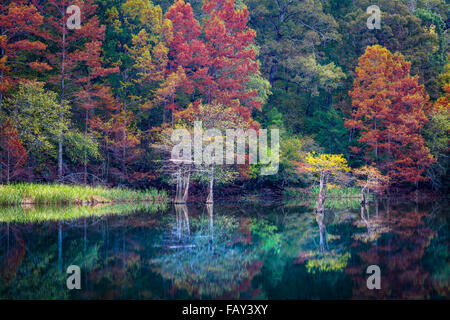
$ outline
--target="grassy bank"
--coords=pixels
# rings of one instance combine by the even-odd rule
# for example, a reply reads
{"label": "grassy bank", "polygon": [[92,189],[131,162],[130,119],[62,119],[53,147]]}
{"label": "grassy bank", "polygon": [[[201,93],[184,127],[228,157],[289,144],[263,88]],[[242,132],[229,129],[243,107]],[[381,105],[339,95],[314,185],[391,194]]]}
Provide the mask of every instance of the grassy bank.
{"label": "grassy bank", "polygon": [[8,185],[0,185],[0,205],[19,205],[23,204],[46,205],[64,205],[71,204],[82,205],[104,203],[139,202],[147,201],[157,203],[165,203],[169,200],[166,192],[153,189],[143,191],[139,191],[122,188],[114,188],[83,186],[79,186],[55,184],[43,184],[19,183]]}
{"label": "grassy bank", "polygon": [[78,206],[74,205],[64,206],[14,206],[0,207],[0,222],[21,223],[36,223],[48,221],[69,221],[84,218],[101,217],[115,215],[127,215],[139,211],[143,211],[147,213],[150,213],[167,210],[167,204],[163,203],[157,203],[141,202],[130,204],[126,203],[112,204],[106,204],[94,206]]}

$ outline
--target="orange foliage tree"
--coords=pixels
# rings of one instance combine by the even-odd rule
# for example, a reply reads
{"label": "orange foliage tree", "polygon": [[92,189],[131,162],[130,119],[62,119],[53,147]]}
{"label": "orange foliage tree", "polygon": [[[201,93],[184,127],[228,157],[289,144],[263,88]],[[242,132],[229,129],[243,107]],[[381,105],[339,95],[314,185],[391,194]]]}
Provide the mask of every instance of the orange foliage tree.
{"label": "orange foliage tree", "polygon": [[[43,18],[34,5],[30,5],[29,1],[21,0],[7,1],[9,0],[2,0],[0,4],[0,103],[0,108],[4,95],[10,87],[20,79],[13,77],[10,73],[11,67],[20,68],[23,64],[18,58],[21,53],[42,53],[48,46],[40,41],[33,41],[27,36],[35,34],[37,29],[43,22]],[[36,70],[47,70],[51,68],[47,63],[39,61],[29,61],[24,64],[25,68],[29,67]]]}
{"label": "orange foliage tree", "polygon": [[364,166],[361,168],[353,170],[354,174],[360,178],[356,181],[357,185],[361,187],[361,202],[365,203],[369,200],[370,190],[375,191],[381,191],[388,182],[388,178],[382,175],[380,171],[376,168],[372,166]]}
{"label": "orange foliage tree", "polygon": [[360,146],[352,147],[352,151],[356,153],[364,153],[366,161],[374,162],[378,168],[389,176],[391,183],[400,184],[405,182],[416,183],[426,180],[422,173],[434,160],[420,132],[427,121],[426,112],[430,106],[429,99],[425,92],[423,85],[419,85],[417,76],[410,76],[410,63],[406,61],[402,55],[398,53],[393,54],[385,48],[377,45],[367,47],[365,54],[359,58],[359,64],[355,72],[354,90],[349,93],[352,99],[353,111],[352,118],[346,121],[347,128],[358,130],[361,135],[358,141]]}
{"label": "orange foliage tree", "polygon": [[[48,50],[46,56],[55,71],[51,78],[52,82],[58,86],[62,110],[65,101],[81,93],[78,97],[82,107],[85,111],[85,115],[89,117],[89,111],[93,106],[94,101],[103,95],[101,86],[94,86],[93,81],[103,77],[112,72],[118,72],[116,68],[103,69],[101,56],[105,30],[105,26],[101,25],[96,14],[97,6],[93,0],[49,0],[45,1],[33,0],[38,8],[43,14],[45,18],[45,28],[38,33],[46,42],[51,50]],[[69,6],[74,4],[79,6],[81,14],[81,28],[72,30],[67,27],[67,21],[70,16],[66,11]],[[58,178],[61,179],[63,174],[63,132],[59,136],[58,155]]]}

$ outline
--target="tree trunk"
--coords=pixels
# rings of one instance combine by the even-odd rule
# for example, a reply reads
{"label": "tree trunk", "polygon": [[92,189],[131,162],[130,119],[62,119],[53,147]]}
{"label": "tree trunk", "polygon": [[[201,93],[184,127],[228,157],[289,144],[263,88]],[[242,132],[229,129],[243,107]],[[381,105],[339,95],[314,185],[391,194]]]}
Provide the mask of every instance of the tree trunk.
{"label": "tree trunk", "polygon": [[127,123],[126,116],[126,104],[124,103],[123,109],[124,123],[123,138],[122,158],[122,176],[126,178],[124,179],[127,179],[126,164],[126,141],[127,137],[126,128]]}
{"label": "tree trunk", "polygon": [[367,184],[363,186],[361,190],[361,205],[365,204],[367,202],[366,191],[368,189],[368,185]]}
{"label": "tree trunk", "polygon": [[176,189],[175,204],[177,204],[182,203],[181,190],[182,190],[181,179],[181,168],[179,168],[177,172],[176,181]]}
{"label": "tree trunk", "polygon": [[7,183],[9,186],[10,182],[10,165],[11,167],[10,161],[11,163],[10,158],[10,151],[8,148],[7,153],[7,164],[6,168],[7,178]]}
{"label": "tree trunk", "polygon": [[190,168],[186,169],[188,170],[183,172],[181,168],[180,167],[177,171],[176,184],[176,189],[175,204],[184,204],[186,203],[188,199],[190,182],[191,170]]}
{"label": "tree trunk", "polygon": [[[377,136],[375,143],[375,162],[378,166],[378,138]],[[374,117],[374,130],[378,129],[377,128],[377,119],[378,118]]]}
{"label": "tree trunk", "polygon": [[311,91],[308,95],[307,108],[306,112],[306,116],[311,117],[312,115],[312,107],[311,102],[312,96]]}
{"label": "tree trunk", "polygon": [[[3,94],[0,90],[0,112],[1,114],[3,99]],[[0,84],[4,83],[3,82],[4,76],[4,72],[2,69],[0,72]],[[0,52],[1,52],[1,58],[3,58],[5,54],[5,52],[3,48],[2,48]],[[2,123],[0,118],[0,128],[2,127]]]}
{"label": "tree trunk", "polygon": [[87,154],[86,141],[88,130],[88,111],[86,108],[85,120],[85,124],[84,143],[84,181],[84,185],[87,185]]}
{"label": "tree trunk", "polygon": [[324,216],[323,212],[319,213],[316,213],[316,222],[318,223],[319,229],[319,236],[320,236],[319,240],[320,252],[323,253],[326,251],[327,242],[326,233],[326,228],[324,223],[323,222]]}
{"label": "tree trunk", "polygon": [[320,187],[319,191],[317,204],[316,207],[316,211],[319,212],[323,212],[324,210],[324,204],[326,199],[327,189],[327,179],[325,175],[323,174],[321,174],[320,179]]}
{"label": "tree trunk", "polygon": [[183,203],[186,203],[188,199],[189,192],[190,180],[191,172],[190,167],[188,170],[187,177],[184,178],[184,188],[183,199]]}
{"label": "tree trunk", "polygon": [[[213,204],[211,203],[212,204],[207,204],[206,206],[209,217],[209,222],[210,236],[211,242],[215,241],[214,240],[214,219],[213,208]],[[213,243],[210,244],[214,245],[213,244]]]}
{"label": "tree trunk", "polygon": [[211,169],[210,181],[209,186],[209,192],[208,197],[206,203],[208,204],[212,204],[214,202],[213,195],[214,177],[214,166],[212,166]]}
{"label": "tree trunk", "polygon": [[[65,10],[62,10],[62,26],[63,30],[62,49],[61,72],[61,94],[60,98],[61,98],[60,111],[59,122],[60,120],[59,126],[62,122],[62,111],[64,107],[65,89],[65,66],[66,44],[66,31],[65,14]],[[63,158],[62,154],[63,150],[62,144],[63,134],[62,129],[60,129],[58,141],[58,180],[61,181],[63,176]]]}
{"label": "tree trunk", "polygon": [[276,75],[278,68],[278,61],[275,57],[274,59],[273,57],[272,64],[269,75],[269,82],[271,85],[273,87]]}

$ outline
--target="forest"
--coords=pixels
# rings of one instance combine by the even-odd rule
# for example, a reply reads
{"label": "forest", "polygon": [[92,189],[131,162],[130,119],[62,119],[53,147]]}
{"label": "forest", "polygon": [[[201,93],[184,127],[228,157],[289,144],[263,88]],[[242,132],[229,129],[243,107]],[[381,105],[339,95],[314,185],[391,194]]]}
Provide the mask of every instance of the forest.
{"label": "forest", "polygon": [[[448,46],[449,4],[444,0],[185,0],[2,0],[0,6],[0,177],[3,185],[22,183],[52,183],[168,190],[181,202],[186,202],[190,194],[207,195],[207,201],[212,203],[214,187],[220,196],[254,191],[282,193],[292,193],[313,188],[317,194],[317,209],[323,209],[326,194],[356,188],[364,199],[370,192],[405,193],[418,190],[446,196],[449,186],[450,66]],[[280,154],[277,174],[263,175],[261,163],[228,164],[223,166],[193,162],[180,164],[171,161],[174,130],[182,128],[193,133],[195,121],[201,121],[204,128],[259,130],[279,129],[279,147],[268,151]],[[380,8],[380,28],[369,28],[371,15],[366,9],[375,4]]]}

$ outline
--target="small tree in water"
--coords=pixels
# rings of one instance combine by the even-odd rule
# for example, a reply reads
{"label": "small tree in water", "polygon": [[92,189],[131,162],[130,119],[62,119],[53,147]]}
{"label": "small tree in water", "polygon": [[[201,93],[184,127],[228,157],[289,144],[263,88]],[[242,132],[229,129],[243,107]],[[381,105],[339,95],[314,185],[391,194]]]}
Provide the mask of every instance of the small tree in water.
{"label": "small tree in water", "polygon": [[363,166],[362,168],[356,169],[352,172],[361,179],[357,179],[357,185],[361,187],[361,204],[369,202],[370,190],[375,191],[381,191],[388,182],[389,180],[387,176],[382,175],[380,171],[376,168],[372,166]]}
{"label": "small tree in water", "polygon": [[305,158],[304,162],[301,166],[303,171],[311,172],[315,178],[319,180],[320,185],[316,208],[317,213],[323,211],[327,193],[329,179],[340,174],[349,172],[350,168],[347,163],[347,160],[341,155],[308,153]]}

